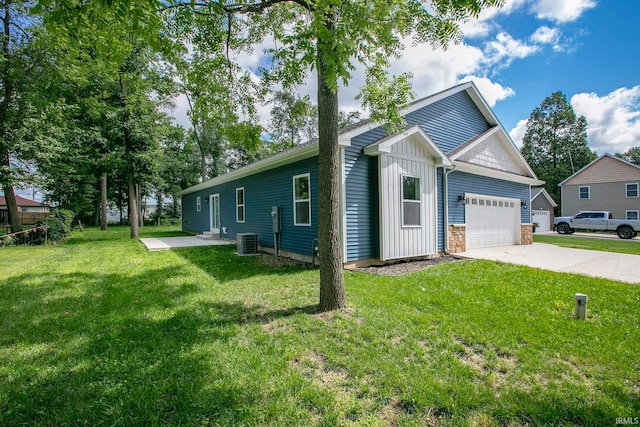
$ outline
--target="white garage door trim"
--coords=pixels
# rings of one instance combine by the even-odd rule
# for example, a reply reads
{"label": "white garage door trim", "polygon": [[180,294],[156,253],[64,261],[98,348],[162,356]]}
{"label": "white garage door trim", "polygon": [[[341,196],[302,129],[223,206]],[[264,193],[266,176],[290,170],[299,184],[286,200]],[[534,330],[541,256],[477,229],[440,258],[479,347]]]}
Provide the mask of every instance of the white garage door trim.
{"label": "white garage door trim", "polygon": [[532,210],[531,219],[532,223],[538,223],[536,230],[541,232],[546,231],[551,231],[551,216],[550,211],[538,210]]}
{"label": "white garage door trim", "polygon": [[466,193],[465,198],[465,213],[467,249],[475,249],[485,247],[520,244],[520,200],[517,199]]}

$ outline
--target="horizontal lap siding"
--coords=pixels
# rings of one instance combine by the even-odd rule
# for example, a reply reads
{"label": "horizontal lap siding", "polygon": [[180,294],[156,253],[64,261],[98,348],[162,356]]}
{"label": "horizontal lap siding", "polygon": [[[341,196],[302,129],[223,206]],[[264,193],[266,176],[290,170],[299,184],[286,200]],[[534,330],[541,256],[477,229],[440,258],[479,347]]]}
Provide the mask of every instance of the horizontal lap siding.
{"label": "horizontal lap siding", "polygon": [[409,125],[421,125],[426,132],[444,153],[448,153],[475,136],[489,129],[489,124],[468,95],[466,91],[461,91],[409,114],[405,118]]}
{"label": "horizontal lap siding", "polygon": [[[514,198],[523,201],[529,201],[529,185],[523,184],[461,172],[455,171],[448,175],[448,185],[449,195],[448,199],[449,207],[449,224],[465,224],[465,217],[464,204],[458,200],[458,196],[467,193],[472,193],[497,197]],[[530,223],[530,213],[529,202],[526,208],[521,208],[521,223]]]}
{"label": "horizontal lap siding", "polygon": [[377,128],[352,139],[350,147],[345,148],[345,171],[346,193],[345,198],[347,246],[346,251],[346,261],[373,259],[379,259],[379,208],[378,157],[365,155],[362,149],[386,135],[382,128]]}
{"label": "horizontal lap siding", "polygon": [[[345,148],[346,206],[347,261],[374,259],[379,258],[379,207],[378,158],[374,156],[366,156],[362,149],[388,135],[381,126],[353,138],[350,147]],[[487,130],[489,125],[466,92],[462,91],[404,116],[408,125],[421,125],[437,145],[446,153],[475,136]],[[437,247],[444,251],[444,226],[443,211],[444,201],[441,195],[442,184],[440,175],[438,187],[438,217],[437,221],[439,238]]]}
{"label": "horizontal lap siding", "polygon": [[[209,203],[204,203],[210,194],[220,194],[220,227],[227,227],[227,233],[221,237],[235,239],[237,233],[257,233],[260,245],[274,247],[271,213],[271,206],[280,205],[282,232],[280,236],[280,249],[307,255],[312,255],[312,240],[317,237],[318,203],[318,157],[314,157],[294,163],[183,196],[183,229],[195,232],[209,231]],[[293,185],[293,176],[300,175],[310,173],[311,187],[311,205],[312,211],[311,226],[294,226]],[[245,223],[236,222],[236,188],[244,187],[245,197]],[[202,212],[195,212],[195,200],[197,196],[202,196]]]}

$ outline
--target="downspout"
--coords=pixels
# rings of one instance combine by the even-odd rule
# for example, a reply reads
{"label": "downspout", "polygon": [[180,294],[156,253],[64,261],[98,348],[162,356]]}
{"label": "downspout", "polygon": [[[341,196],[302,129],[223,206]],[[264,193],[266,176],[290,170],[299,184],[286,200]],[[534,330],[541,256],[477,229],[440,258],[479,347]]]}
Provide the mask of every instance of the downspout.
{"label": "downspout", "polygon": [[444,228],[444,232],[445,254],[449,255],[451,251],[450,251],[448,235],[448,179],[448,175],[456,169],[455,165],[450,166],[444,166],[443,181],[443,212]]}

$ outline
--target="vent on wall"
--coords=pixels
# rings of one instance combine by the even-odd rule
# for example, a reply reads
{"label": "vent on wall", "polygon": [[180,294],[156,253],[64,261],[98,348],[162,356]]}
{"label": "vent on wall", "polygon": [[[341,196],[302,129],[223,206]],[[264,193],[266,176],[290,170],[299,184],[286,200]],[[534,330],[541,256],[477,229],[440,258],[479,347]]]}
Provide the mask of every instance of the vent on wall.
{"label": "vent on wall", "polygon": [[236,235],[237,245],[237,251],[238,255],[258,255],[258,241],[256,233],[239,233]]}

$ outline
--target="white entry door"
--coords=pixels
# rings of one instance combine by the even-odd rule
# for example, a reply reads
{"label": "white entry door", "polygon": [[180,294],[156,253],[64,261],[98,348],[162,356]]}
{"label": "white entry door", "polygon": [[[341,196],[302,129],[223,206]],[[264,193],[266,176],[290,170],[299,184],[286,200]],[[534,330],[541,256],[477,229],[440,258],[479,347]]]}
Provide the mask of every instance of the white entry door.
{"label": "white entry door", "polygon": [[519,199],[502,198],[491,196],[466,194],[465,204],[466,240],[468,250],[485,247],[519,244],[520,238],[520,203]]}
{"label": "white entry door", "polygon": [[538,210],[532,210],[531,219],[532,223],[538,223],[536,230],[541,232],[546,231],[551,231],[551,216],[550,211]]}
{"label": "white entry door", "polygon": [[219,194],[213,194],[209,196],[210,216],[210,232],[216,234],[220,234],[220,207]]}

